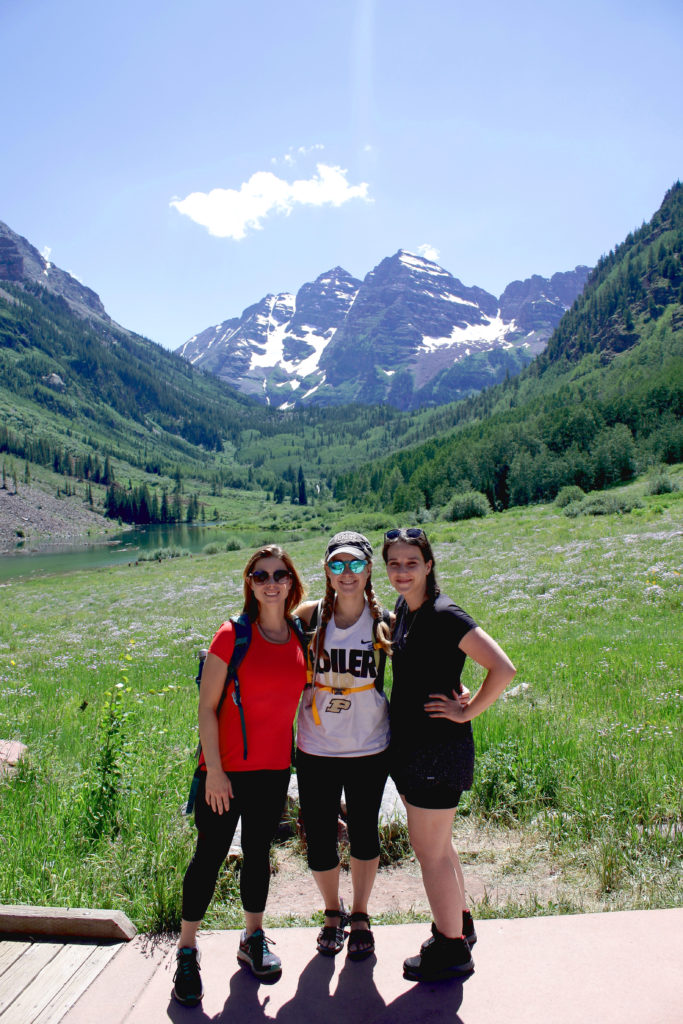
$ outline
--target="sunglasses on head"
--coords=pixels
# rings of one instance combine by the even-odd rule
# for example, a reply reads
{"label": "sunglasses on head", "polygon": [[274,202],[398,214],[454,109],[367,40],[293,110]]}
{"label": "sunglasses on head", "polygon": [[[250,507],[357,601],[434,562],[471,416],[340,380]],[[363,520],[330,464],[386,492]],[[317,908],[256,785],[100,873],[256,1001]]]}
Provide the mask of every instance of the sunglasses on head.
{"label": "sunglasses on head", "polygon": [[273,572],[272,577],[266,570],[254,570],[249,575],[255,584],[260,585],[264,585],[272,580],[276,584],[280,584],[291,578],[291,574],[289,570],[285,569],[278,569]]}
{"label": "sunglasses on head", "polygon": [[367,565],[367,560],[357,559],[347,561],[339,560],[335,560],[327,563],[330,570],[334,575],[341,575],[347,565],[353,574],[360,574]]}
{"label": "sunglasses on head", "polygon": [[384,533],[384,540],[391,541],[402,537],[412,539],[426,536],[423,529],[419,528],[394,528]]}

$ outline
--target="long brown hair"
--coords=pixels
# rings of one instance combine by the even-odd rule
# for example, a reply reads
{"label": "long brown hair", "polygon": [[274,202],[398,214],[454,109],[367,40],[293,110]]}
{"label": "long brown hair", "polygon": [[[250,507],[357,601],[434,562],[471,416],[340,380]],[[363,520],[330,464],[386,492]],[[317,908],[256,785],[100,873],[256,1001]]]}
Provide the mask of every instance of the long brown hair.
{"label": "long brown hair", "polygon": [[290,557],[284,549],[275,544],[261,546],[250,558],[243,572],[243,581],[244,603],[243,612],[247,614],[251,622],[257,621],[259,610],[259,606],[248,578],[258,561],[263,558],[274,557],[282,561],[289,572],[291,577],[291,585],[285,603],[284,613],[286,618],[290,618],[290,612],[301,603],[305,592],[304,586]]}

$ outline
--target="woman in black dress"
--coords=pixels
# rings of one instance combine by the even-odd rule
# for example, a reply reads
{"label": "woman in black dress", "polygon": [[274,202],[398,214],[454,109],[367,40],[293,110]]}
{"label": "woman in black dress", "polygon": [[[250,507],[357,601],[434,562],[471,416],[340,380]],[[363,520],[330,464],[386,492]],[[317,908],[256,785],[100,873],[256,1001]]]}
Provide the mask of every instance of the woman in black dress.
{"label": "woman in black dress", "polygon": [[[463,873],[452,840],[454,814],[462,792],[472,786],[474,755],[471,720],[488,708],[500,695],[513,678],[516,670],[498,644],[449,598],[440,594],[434,572],[434,555],[423,529],[389,530],[385,536],[383,551],[390,583],[398,593],[393,640],[393,685],[390,710],[391,730],[391,773],[406,807],[411,842],[420,863],[424,885],[433,915],[432,935],[422,947],[419,954],[404,961],[404,976],[412,980],[429,981],[466,974],[474,968],[470,950],[476,939],[473,921],[466,907]],[[469,699],[461,695],[460,675],[467,655],[488,671],[478,691]]]}

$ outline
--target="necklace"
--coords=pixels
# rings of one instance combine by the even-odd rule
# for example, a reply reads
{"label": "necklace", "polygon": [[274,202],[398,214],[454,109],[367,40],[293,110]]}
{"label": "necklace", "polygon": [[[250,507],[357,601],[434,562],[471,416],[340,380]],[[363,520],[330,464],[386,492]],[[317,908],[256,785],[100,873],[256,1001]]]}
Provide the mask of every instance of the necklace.
{"label": "necklace", "polygon": [[257,622],[257,627],[262,636],[269,642],[279,644],[283,644],[287,643],[290,637],[290,629],[288,623],[284,623],[284,628],[285,632],[283,636],[282,626],[277,635],[270,633],[262,626],[260,622]]}
{"label": "necklace", "polygon": [[[408,609],[403,620],[404,622],[408,623],[407,628],[405,630],[401,635],[398,641],[394,646],[394,650],[402,651],[405,650],[409,636],[425,604],[421,604],[413,613]],[[408,624],[409,617],[412,616],[412,619]]]}

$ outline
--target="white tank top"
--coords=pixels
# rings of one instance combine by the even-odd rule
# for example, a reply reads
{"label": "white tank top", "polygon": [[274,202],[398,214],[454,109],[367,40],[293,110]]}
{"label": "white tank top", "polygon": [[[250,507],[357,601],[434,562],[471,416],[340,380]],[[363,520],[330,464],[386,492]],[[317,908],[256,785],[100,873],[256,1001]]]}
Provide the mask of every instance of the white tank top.
{"label": "white tank top", "polygon": [[[345,629],[337,628],[333,614],[327,625],[324,650],[318,652],[317,665],[314,681],[335,690],[344,690],[343,695],[315,687],[307,687],[304,691],[299,711],[297,729],[297,746],[306,753],[321,756],[351,757],[377,754],[386,749],[389,743],[388,701],[374,686],[377,670],[375,657],[372,615],[367,604],[356,623]],[[312,705],[313,695],[321,725],[314,721]],[[311,655],[315,656],[315,636],[311,642]]]}

